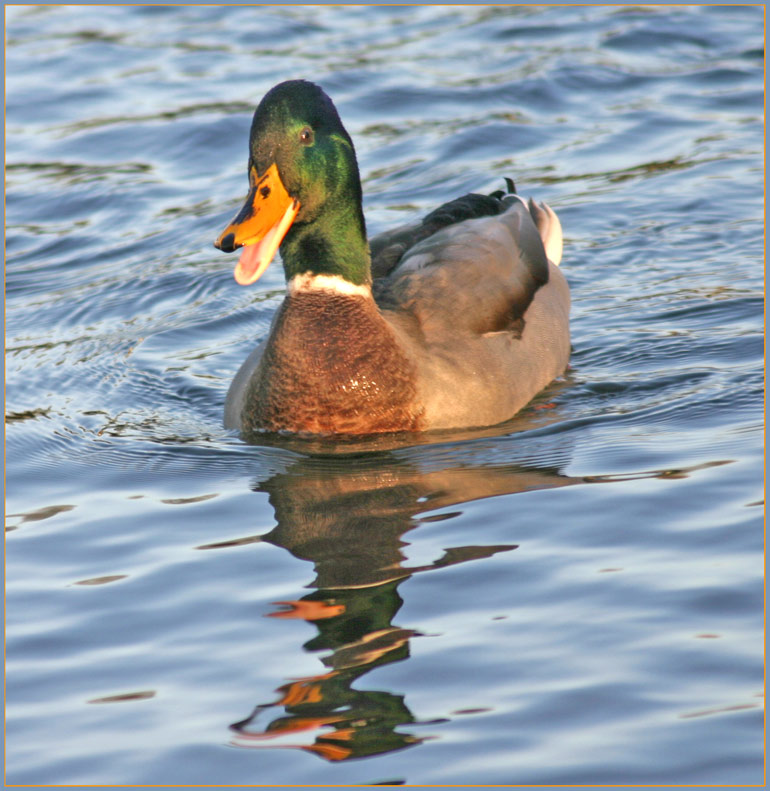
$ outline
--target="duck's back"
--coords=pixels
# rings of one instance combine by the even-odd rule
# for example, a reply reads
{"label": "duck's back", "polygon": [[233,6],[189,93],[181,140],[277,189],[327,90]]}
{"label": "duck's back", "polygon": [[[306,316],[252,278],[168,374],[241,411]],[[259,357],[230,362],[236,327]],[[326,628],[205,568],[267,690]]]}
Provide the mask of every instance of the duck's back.
{"label": "duck's back", "polygon": [[569,289],[558,267],[547,259],[545,240],[553,257],[561,253],[561,229],[551,209],[510,197],[498,216],[486,216],[448,225],[405,249],[387,276],[375,280],[374,297],[405,348],[414,359],[419,372],[418,391],[424,407],[423,419],[427,428],[438,428],[493,424],[509,418],[566,368],[569,355]]}

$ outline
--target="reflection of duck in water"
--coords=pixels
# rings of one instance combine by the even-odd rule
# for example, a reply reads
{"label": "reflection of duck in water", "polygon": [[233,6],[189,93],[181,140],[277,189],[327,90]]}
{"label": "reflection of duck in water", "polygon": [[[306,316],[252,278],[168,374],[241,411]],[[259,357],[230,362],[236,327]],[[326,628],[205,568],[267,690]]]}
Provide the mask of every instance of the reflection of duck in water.
{"label": "reflection of duck in water", "polygon": [[353,688],[353,684],[373,668],[408,659],[410,639],[420,634],[392,623],[403,602],[397,588],[411,575],[512,550],[515,545],[449,547],[436,561],[418,566],[407,566],[403,552],[405,533],[436,517],[420,517],[426,512],[488,497],[576,484],[624,481],[636,478],[671,478],[684,476],[700,467],[611,476],[567,477],[558,472],[565,455],[557,446],[570,441],[565,435],[549,436],[549,455],[554,467],[536,469],[510,464],[489,464],[477,467],[467,461],[447,467],[447,446],[442,446],[433,454],[419,448],[419,468],[409,461],[410,453],[365,453],[320,457],[296,456],[289,467],[254,489],[269,493],[278,525],[267,534],[207,545],[208,549],[264,541],[285,548],[295,556],[315,563],[315,590],[297,601],[285,602],[273,618],[300,618],[316,627],[317,635],[302,646],[309,651],[329,651],[322,659],[325,671],[315,676],[292,680],[279,688],[280,700],[257,706],[249,717],[232,725],[234,743],[242,747],[302,749],[334,761],[381,754],[421,743],[425,738],[414,733],[428,722],[418,720],[408,707],[403,696],[390,691]]}
{"label": "reflection of duck in water", "polygon": [[[315,626],[318,634],[303,646],[307,651],[330,651],[321,659],[327,671],[309,678],[295,679],[279,688],[280,698],[274,703],[258,705],[249,717],[232,725],[235,745],[246,747],[287,747],[304,749],[333,762],[384,753],[420,743],[424,739],[413,732],[426,723],[417,721],[402,696],[389,691],[354,688],[352,684],[373,668],[409,658],[409,640],[418,633],[392,623],[403,602],[397,588],[410,575],[512,550],[515,544],[448,548],[432,564],[405,566],[402,535],[419,525],[418,513],[474,499],[529,489],[562,486],[578,481],[549,470],[528,470],[514,466],[478,468],[469,467],[420,472],[390,454],[370,454],[337,465],[332,458],[302,457],[296,464],[257,488],[269,492],[277,522],[276,528],[260,538],[315,564],[317,589],[296,602],[286,602],[270,617],[303,619]],[[401,732],[402,726],[412,725],[410,732]]]}

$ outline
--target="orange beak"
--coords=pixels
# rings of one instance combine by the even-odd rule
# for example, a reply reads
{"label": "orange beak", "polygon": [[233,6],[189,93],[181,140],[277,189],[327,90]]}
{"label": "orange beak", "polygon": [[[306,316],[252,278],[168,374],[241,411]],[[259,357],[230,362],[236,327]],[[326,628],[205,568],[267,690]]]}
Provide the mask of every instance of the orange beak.
{"label": "orange beak", "polygon": [[300,209],[299,201],[289,195],[280,178],[276,165],[272,164],[261,177],[253,165],[249,172],[250,189],[244,205],[233,220],[218,237],[214,245],[225,252],[230,252],[240,247],[244,248],[234,272],[235,280],[242,285],[248,285],[256,281],[263,273],[272,259]]}

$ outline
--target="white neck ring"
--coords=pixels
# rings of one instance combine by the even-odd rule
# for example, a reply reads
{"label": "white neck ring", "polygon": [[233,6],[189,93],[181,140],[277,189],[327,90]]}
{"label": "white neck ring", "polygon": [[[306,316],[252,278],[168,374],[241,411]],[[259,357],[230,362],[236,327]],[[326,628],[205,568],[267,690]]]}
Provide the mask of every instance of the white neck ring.
{"label": "white neck ring", "polygon": [[326,291],[353,296],[362,296],[370,299],[372,294],[370,285],[359,285],[352,283],[337,275],[326,275],[307,272],[294,276],[288,283],[288,290],[289,294]]}

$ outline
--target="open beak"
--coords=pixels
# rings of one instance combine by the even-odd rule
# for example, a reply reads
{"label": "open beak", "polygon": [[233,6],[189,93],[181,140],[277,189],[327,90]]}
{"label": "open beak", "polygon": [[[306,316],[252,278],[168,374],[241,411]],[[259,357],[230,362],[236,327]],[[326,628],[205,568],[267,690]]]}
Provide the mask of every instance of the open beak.
{"label": "open beak", "polygon": [[289,195],[280,178],[276,165],[272,164],[261,177],[252,164],[249,172],[250,190],[243,207],[215,241],[214,246],[226,253],[241,247],[245,248],[234,271],[235,280],[242,285],[248,285],[256,281],[264,272],[296,217],[300,207],[299,201]]}

